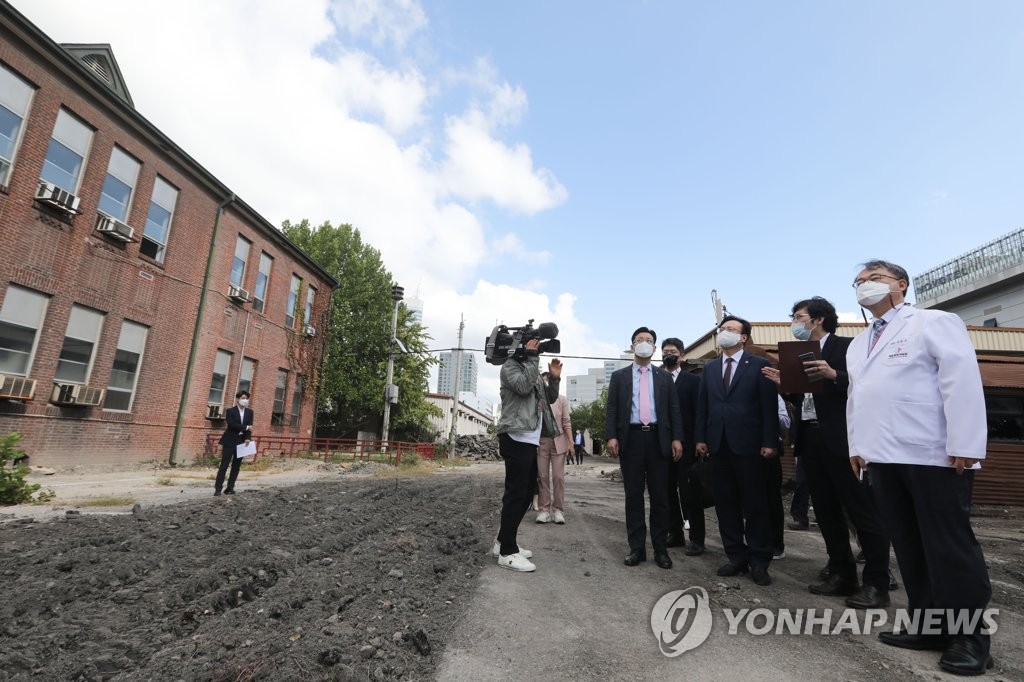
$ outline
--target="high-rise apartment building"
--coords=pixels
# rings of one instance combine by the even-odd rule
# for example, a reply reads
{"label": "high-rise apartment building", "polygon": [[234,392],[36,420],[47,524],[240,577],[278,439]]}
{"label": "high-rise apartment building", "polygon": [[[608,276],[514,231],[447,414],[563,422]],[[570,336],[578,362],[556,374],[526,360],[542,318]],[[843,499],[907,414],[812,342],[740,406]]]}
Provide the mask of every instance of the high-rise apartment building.
{"label": "high-rise apartment building", "polygon": [[[461,351],[461,365],[458,378],[459,384],[458,388],[459,392],[477,393],[478,381],[478,368],[474,354],[468,351]],[[439,367],[437,393],[444,395],[454,395],[455,368],[454,359],[455,352],[447,351],[439,354],[440,365]]]}

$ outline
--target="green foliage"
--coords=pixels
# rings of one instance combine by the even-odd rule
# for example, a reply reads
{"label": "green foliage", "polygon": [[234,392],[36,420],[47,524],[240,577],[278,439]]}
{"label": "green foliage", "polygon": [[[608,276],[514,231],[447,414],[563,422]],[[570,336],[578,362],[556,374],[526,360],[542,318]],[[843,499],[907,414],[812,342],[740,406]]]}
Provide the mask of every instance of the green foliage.
{"label": "green foliage", "polygon": [[23,478],[30,473],[28,467],[22,462],[15,463],[16,459],[23,457],[26,453],[16,447],[21,438],[19,433],[10,433],[0,439],[0,504],[11,505],[30,501],[33,494],[41,488],[40,484],[28,484]]}
{"label": "green foliage", "polygon": [[589,430],[592,438],[601,441],[605,441],[605,415],[608,395],[605,388],[598,399],[590,403],[579,406],[571,410],[570,417],[573,428],[583,431]]}
{"label": "green foliage", "polygon": [[[317,436],[325,437],[355,437],[359,430],[379,431],[383,410],[387,362],[394,302],[391,296],[392,278],[384,265],[379,251],[363,242],[359,230],[345,223],[336,227],[327,222],[315,228],[305,219],[294,225],[287,221],[282,226],[284,234],[338,280],[340,286],[333,294],[327,329],[326,350],[321,378]],[[429,337],[422,326],[413,322],[411,312],[401,304],[397,336],[411,353],[407,356],[395,347],[394,381],[399,387],[399,403],[391,408],[390,437],[395,440],[415,440],[432,430],[427,417],[439,411],[425,400],[430,364],[437,361],[425,353]]]}

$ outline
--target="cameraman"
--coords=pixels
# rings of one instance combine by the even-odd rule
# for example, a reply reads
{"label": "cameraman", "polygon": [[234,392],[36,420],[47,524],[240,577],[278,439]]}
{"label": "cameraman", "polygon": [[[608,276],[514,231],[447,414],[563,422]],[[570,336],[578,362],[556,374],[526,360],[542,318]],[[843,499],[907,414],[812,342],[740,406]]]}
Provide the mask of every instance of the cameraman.
{"label": "cameraman", "polygon": [[558,398],[562,365],[558,359],[553,359],[548,365],[549,379],[547,385],[541,379],[539,368],[539,339],[531,339],[525,343],[525,354],[511,357],[502,366],[500,378],[501,415],[497,427],[500,453],[505,465],[505,487],[502,503],[500,530],[498,536],[498,565],[507,569],[526,572],[534,571],[536,566],[528,560],[532,553],[519,547],[516,541],[517,530],[531,504],[538,477],[537,454],[541,435],[552,437],[560,434],[549,405]]}

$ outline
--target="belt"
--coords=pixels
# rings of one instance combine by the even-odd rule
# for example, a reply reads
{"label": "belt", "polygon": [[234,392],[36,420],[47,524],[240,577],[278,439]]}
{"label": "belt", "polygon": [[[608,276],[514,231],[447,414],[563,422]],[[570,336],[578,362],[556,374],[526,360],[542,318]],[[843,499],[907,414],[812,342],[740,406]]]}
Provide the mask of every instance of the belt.
{"label": "belt", "polygon": [[640,424],[632,424],[628,425],[630,430],[641,431],[645,432],[655,430],[658,424],[654,423],[646,425]]}
{"label": "belt", "polygon": [[800,422],[801,426],[805,426],[813,428],[818,428],[819,424],[818,420],[806,420]]}

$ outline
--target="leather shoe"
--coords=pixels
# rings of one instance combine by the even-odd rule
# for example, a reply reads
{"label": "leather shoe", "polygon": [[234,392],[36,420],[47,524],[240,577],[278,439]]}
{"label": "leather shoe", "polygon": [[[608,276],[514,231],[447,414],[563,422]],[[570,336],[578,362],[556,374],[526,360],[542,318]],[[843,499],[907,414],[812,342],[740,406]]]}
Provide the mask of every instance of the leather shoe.
{"label": "leather shoe", "polygon": [[849,596],[857,593],[858,589],[857,582],[847,579],[835,574],[830,574],[829,578],[821,583],[808,585],[808,590],[813,594],[828,596]]}
{"label": "leather shoe", "polygon": [[750,567],[744,562],[730,562],[720,567],[717,571],[717,575],[723,577],[730,577],[747,573]]}
{"label": "leather shoe", "polygon": [[914,634],[906,632],[879,632],[878,639],[885,644],[895,647],[916,650],[944,651],[949,645],[949,638],[943,635]]}
{"label": "leather shoe", "polygon": [[850,596],[845,600],[845,604],[849,607],[857,609],[868,609],[883,608],[889,606],[890,602],[890,598],[888,592],[884,592],[871,585],[864,585],[857,594]]}
{"label": "leather shoe", "polygon": [[771,579],[766,568],[756,566],[751,568],[751,578],[756,585],[763,586],[767,586],[771,584]]}
{"label": "leather shoe", "polygon": [[792,522],[788,522],[786,527],[790,530],[799,531],[805,531],[809,530],[809,522],[790,521]]}
{"label": "leather shoe", "polygon": [[939,665],[943,670],[954,674],[975,676],[983,674],[985,670],[993,667],[994,663],[992,658],[985,649],[982,643],[970,636],[959,635],[954,637],[940,658]]}
{"label": "leather shoe", "polygon": [[655,562],[657,566],[664,569],[668,569],[672,568],[672,561],[670,557],[666,551],[662,551],[658,552],[655,552]]}
{"label": "leather shoe", "polygon": [[829,579],[832,574],[831,566],[827,565],[818,573],[820,580],[825,581]]}
{"label": "leather shoe", "polygon": [[221,490],[217,489],[219,490],[215,490],[214,495],[215,496],[221,496],[222,494]]}
{"label": "leather shoe", "polygon": [[685,545],[685,540],[682,535],[673,533],[668,536],[666,544],[667,547],[681,547]]}
{"label": "leather shoe", "polygon": [[228,489],[224,491],[224,494],[231,495],[235,494],[235,491],[232,489]]}
{"label": "leather shoe", "polygon": [[624,564],[627,566],[637,566],[641,562],[646,561],[646,556],[645,552],[634,550],[627,555],[624,560]]}
{"label": "leather shoe", "polygon": [[692,542],[685,547],[684,554],[688,556],[697,556],[702,555],[705,551],[705,547],[703,544],[699,544]]}

